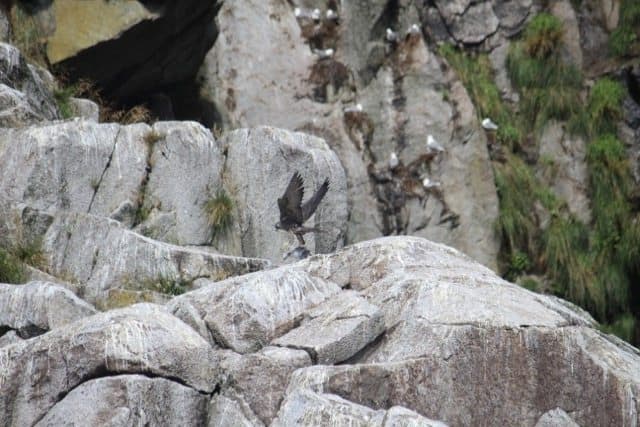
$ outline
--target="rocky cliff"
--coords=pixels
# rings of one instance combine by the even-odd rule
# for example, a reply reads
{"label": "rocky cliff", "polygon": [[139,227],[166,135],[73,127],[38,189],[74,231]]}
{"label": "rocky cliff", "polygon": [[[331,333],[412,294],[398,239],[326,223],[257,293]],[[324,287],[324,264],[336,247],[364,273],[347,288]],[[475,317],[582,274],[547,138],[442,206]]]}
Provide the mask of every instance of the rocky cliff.
{"label": "rocky cliff", "polygon": [[[1,10],[0,80],[0,425],[459,425],[635,425],[639,424],[640,351],[609,333],[640,343],[640,162],[640,9],[633,0],[533,1],[239,1],[235,2],[57,1],[5,2]],[[296,170],[302,176],[307,197],[329,177],[329,191],[308,224],[321,230],[306,236],[310,258],[282,257],[298,245],[294,236],[274,228],[279,219],[278,200]]]}

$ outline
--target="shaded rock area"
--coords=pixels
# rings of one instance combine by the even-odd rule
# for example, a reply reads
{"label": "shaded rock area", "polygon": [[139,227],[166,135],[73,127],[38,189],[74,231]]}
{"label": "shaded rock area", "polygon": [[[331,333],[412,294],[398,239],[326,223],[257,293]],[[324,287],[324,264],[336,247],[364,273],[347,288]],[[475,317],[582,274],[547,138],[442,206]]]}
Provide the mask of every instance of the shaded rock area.
{"label": "shaded rock area", "polygon": [[[38,15],[46,17],[41,25],[47,41],[47,56],[51,64],[72,76],[87,78],[94,82],[112,98],[134,102],[152,94],[166,92],[176,85],[193,78],[204,56],[216,39],[217,31],[211,24],[218,7],[216,2],[190,1],[186,2],[154,1],[143,2],[88,0],[80,3],[64,0],[47,3],[38,10]],[[174,117],[162,117],[169,120]]]}

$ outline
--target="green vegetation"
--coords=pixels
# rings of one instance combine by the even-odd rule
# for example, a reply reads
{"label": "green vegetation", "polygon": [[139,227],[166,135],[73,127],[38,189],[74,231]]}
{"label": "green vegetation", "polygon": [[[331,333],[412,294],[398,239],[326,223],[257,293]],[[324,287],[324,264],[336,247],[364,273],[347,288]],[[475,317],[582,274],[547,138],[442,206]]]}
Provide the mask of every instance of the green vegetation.
{"label": "green vegetation", "polygon": [[26,282],[26,276],[23,263],[12,253],[4,249],[0,248],[0,283],[20,284]]}
{"label": "green vegetation", "polygon": [[611,35],[609,41],[609,46],[610,50],[614,55],[623,57],[631,55],[634,48],[640,39],[640,2],[637,0],[622,0],[620,7],[619,21],[618,26]]}
{"label": "green vegetation", "polygon": [[223,190],[217,192],[216,196],[208,200],[205,206],[205,210],[208,217],[208,221],[212,229],[212,238],[223,236],[230,230],[233,223],[233,202],[229,195]]}
{"label": "green vegetation", "polygon": [[150,280],[143,288],[148,289],[154,290],[161,293],[169,295],[179,295],[184,293],[189,288],[190,284],[189,282],[183,279],[175,279],[168,277],[162,276],[154,280]]}
{"label": "green vegetation", "polygon": [[75,113],[74,107],[71,103],[71,98],[75,96],[76,92],[76,87],[72,85],[73,86],[68,86],[57,89],[53,93],[60,113],[63,119],[67,119],[73,117]]}
{"label": "green vegetation", "polygon": [[[631,204],[633,185],[625,147],[615,136],[616,126],[623,116],[622,103],[626,91],[620,83],[607,78],[597,80],[585,99],[586,90],[580,73],[573,65],[565,62],[560,53],[563,30],[560,20],[548,14],[542,13],[532,19],[519,39],[512,44],[507,60],[507,70],[512,82],[521,95],[521,103],[513,108],[501,101],[487,56],[459,51],[451,46],[442,46],[440,52],[457,72],[473,100],[480,118],[490,116],[499,124],[498,141],[507,152],[501,162],[493,161],[495,180],[500,202],[499,216],[496,227],[502,242],[500,262],[503,275],[514,282],[523,276],[522,285],[532,289],[540,289],[540,284],[528,274],[544,278],[549,283],[550,291],[587,309],[603,324],[603,329],[631,341],[639,339],[640,321],[631,313],[638,313],[630,302],[640,274],[640,216]],[[555,195],[538,177],[545,176],[550,183],[558,169],[553,159],[542,157],[536,162],[538,174],[518,155],[525,142],[534,143],[550,119],[564,121],[569,131],[586,139],[592,221],[588,224],[582,223],[570,213],[565,202]],[[640,22],[640,3],[624,2],[625,22]]]}
{"label": "green vegetation", "polygon": [[[512,82],[522,95],[522,103],[520,107],[524,118],[523,122],[526,131],[541,129],[549,120],[554,119],[566,121],[575,117],[581,117],[581,111],[582,105],[580,95],[582,87],[582,78],[578,68],[562,60],[559,47],[562,34],[561,22],[556,18],[546,13],[541,13],[530,22],[525,31],[523,39],[512,44],[507,60],[507,69]],[[577,123],[574,128],[585,127]]]}

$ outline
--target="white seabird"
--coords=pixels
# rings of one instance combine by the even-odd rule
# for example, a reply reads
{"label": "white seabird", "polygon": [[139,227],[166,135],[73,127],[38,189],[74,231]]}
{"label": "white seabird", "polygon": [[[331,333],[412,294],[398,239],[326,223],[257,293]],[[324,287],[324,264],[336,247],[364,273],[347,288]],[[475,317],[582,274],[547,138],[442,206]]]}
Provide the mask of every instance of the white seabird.
{"label": "white seabird", "polygon": [[311,12],[311,18],[315,21],[319,21],[321,17],[321,13],[320,9],[316,8]]}
{"label": "white seabird", "polygon": [[327,9],[325,16],[327,20],[333,21],[338,20],[338,16],[337,12],[332,9]]}
{"label": "white seabird", "polygon": [[389,159],[389,168],[392,170],[396,169],[399,165],[399,160],[395,152],[391,152]]}
{"label": "white seabird", "polygon": [[391,43],[396,43],[398,40],[398,36],[397,32],[394,32],[391,28],[387,28],[386,31],[386,35],[385,37],[386,41],[390,42]]}
{"label": "white seabird", "polygon": [[487,117],[488,118],[483,119],[481,123],[482,127],[486,130],[496,130],[498,129],[498,125],[494,123],[491,119]]}
{"label": "white seabird", "polygon": [[412,24],[407,31],[406,35],[408,36],[417,35],[421,34],[421,31],[420,27],[416,24]]}
{"label": "white seabird", "polygon": [[313,53],[319,57],[319,59],[326,59],[331,58],[334,54],[334,50],[331,48],[321,50],[323,49],[315,49],[314,48]]}
{"label": "white seabird", "polygon": [[437,142],[433,136],[433,135],[429,134],[427,137],[427,148],[429,152],[444,152],[445,150],[443,146]]}
{"label": "white seabird", "polygon": [[359,113],[363,111],[363,107],[361,103],[358,103],[352,106],[345,107],[343,111],[346,113]]}
{"label": "white seabird", "polygon": [[429,177],[425,177],[422,182],[423,187],[427,190],[435,189],[441,187],[441,183],[438,181],[432,181]]}

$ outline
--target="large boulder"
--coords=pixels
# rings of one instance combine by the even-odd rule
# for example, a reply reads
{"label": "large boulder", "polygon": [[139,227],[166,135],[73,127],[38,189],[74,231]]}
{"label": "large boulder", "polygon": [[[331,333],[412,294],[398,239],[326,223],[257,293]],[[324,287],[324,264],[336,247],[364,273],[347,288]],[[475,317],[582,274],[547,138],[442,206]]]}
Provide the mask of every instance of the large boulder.
{"label": "large boulder", "polygon": [[99,378],[82,383],[54,405],[44,417],[34,425],[39,426],[74,425],[108,425],[112,426],[153,425],[178,425],[193,426],[200,425],[206,416],[207,396],[191,388],[169,379],[161,378],[149,378],[142,375],[119,375],[111,377]]}
{"label": "large boulder", "polygon": [[0,284],[0,331],[7,329],[15,330],[20,337],[29,338],[62,326],[75,320],[95,314],[96,310],[91,306],[66,289],[53,283],[41,282],[32,282],[22,285],[16,285]]}
{"label": "large boulder", "polygon": [[313,216],[305,225],[320,228],[319,232],[305,235],[308,246],[313,252],[328,253],[343,245],[347,219],[346,182],[343,168],[334,152],[321,139],[300,133],[295,133],[268,127],[259,127],[254,129],[243,129],[226,134],[223,142],[227,149],[224,180],[228,193],[235,195],[237,217],[236,226],[240,237],[241,253],[247,256],[257,256],[279,261],[292,245],[298,244],[293,234],[276,230],[275,225],[279,220],[278,198],[282,196],[294,172],[299,171],[304,181],[304,203],[325,180],[329,179],[329,189]]}
{"label": "large boulder", "polygon": [[0,43],[0,127],[20,127],[46,120],[53,120],[58,119],[59,115],[53,94],[47,84],[43,80],[35,66],[29,65],[18,49],[6,43]]}
{"label": "large boulder", "polygon": [[[124,309],[98,314],[72,323],[35,338],[0,348],[0,383],[3,391],[0,395],[0,418],[14,425],[32,425],[43,417],[57,404],[66,406],[77,402],[77,393],[66,395],[84,383],[88,382],[82,389],[99,400],[102,393],[109,399],[116,399],[114,393],[104,389],[121,390],[120,385],[130,387],[131,397],[122,396],[121,401],[134,398],[139,386],[146,387],[138,381],[120,381],[116,379],[102,383],[92,383],[93,378],[111,376],[125,373],[161,377],[180,383],[196,392],[211,393],[219,380],[213,351],[209,344],[184,323],[172,316],[161,307],[149,304],[141,304]],[[93,405],[93,409],[84,407],[82,412],[100,416],[94,412],[100,405],[111,406],[98,401]],[[153,393],[147,393],[145,403],[135,402],[142,408],[153,403]],[[60,420],[62,409],[53,409],[51,420]],[[163,411],[175,411],[169,405]],[[169,397],[167,403],[174,400]]]}

